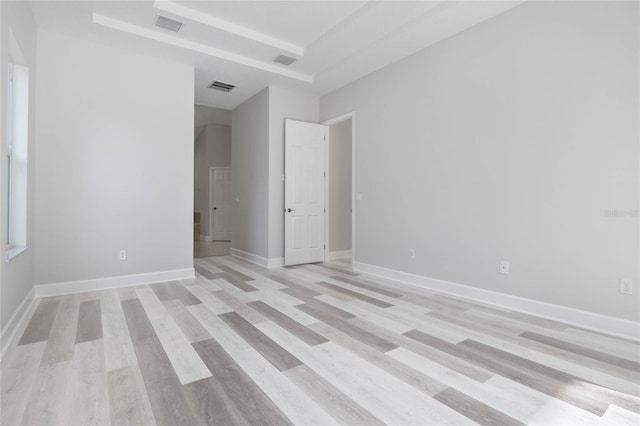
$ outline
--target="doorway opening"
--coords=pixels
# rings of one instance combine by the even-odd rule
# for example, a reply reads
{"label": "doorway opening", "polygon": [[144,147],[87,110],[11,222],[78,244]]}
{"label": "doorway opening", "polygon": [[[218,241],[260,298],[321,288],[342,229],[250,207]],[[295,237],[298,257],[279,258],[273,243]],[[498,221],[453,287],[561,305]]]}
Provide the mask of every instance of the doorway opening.
{"label": "doorway opening", "polygon": [[355,204],[354,200],[355,172],[355,111],[323,122],[322,124],[329,127],[329,140],[326,146],[326,163],[325,168],[327,175],[326,207],[325,246],[325,261],[335,261],[351,265],[354,258],[355,226]]}
{"label": "doorway opening", "polygon": [[194,258],[198,258],[229,255],[232,235],[231,230],[231,171],[231,111],[202,105],[195,105],[194,178]]}

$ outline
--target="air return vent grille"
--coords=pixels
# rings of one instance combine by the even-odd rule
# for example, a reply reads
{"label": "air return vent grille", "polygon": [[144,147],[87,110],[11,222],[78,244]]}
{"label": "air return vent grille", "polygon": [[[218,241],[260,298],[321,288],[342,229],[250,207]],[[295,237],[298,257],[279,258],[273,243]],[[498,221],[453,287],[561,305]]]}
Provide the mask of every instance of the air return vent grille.
{"label": "air return vent grille", "polygon": [[207,87],[211,89],[217,90],[225,92],[229,92],[237,86],[231,84],[218,81],[214,81],[207,86]]}
{"label": "air return vent grille", "polygon": [[184,23],[162,16],[158,15],[155,22],[155,26],[174,32],[179,32],[183,24]]}
{"label": "air return vent grille", "polygon": [[296,61],[296,59],[285,55],[280,55],[273,60],[273,61],[287,66]]}

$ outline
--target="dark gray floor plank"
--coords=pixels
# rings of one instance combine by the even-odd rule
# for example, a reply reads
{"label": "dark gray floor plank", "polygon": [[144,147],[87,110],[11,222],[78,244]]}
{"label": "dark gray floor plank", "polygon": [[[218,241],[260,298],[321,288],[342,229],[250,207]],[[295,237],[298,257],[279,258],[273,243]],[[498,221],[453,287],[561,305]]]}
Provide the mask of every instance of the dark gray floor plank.
{"label": "dark gray floor plank", "polygon": [[494,375],[485,369],[445,352],[439,350],[433,347],[401,334],[394,333],[368,321],[358,317],[349,320],[349,321],[392,343],[416,353],[442,365],[450,369],[479,382],[483,383]]}
{"label": "dark gray floor plank", "polygon": [[102,338],[103,333],[100,300],[91,300],[80,303],[78,318],[78,322],[75,343],[80,343],[95,340]]}
{"label": "dark gray floor plank", "polygon": [[348,295],[365,302],[383,308],[395,306],[393,304],[371,297],[363,294],[356,291],[350,290],[337,285],[322,281],[314,283],[317,285]]}
{"label": "dark gray floor plank", "polygon": [[520,334],[523,337],[532,340],[560,349],[577,354],[606,363],[627,369],[634,372],[640,372],[640,363],[634,361],[608,354],[582,346],[532,332],[527,331]]}
{"label": "dark gray floor plank", "polygon": [[180,300],[175,299],[163,302],[165,306],[189,342],[193,343],[197,341],[210,339],[211,336],[185,306]]}
{"label": "dark gray floor plank", "polygon": [[432,397],[436,400],[448,406],[481,425],[493,425],[510,426],[523,425],[525,424],[481,402],[469,397],[463,393],[452,388],[449,388]]}
{"label": "dark gray floor plank", "polygon": [[[307,298],[305,297],[303,301],[308,308],[309,309],[313,308],[314,311],[318,312],[319,315],[334,317],[342,319],[348,319],[356,317],[349,312],[342,310],[322,301],[318,300],[314,298]],[[295,293],[290,291],[290,289],[286,289],[284,290],[280,290],[295,297]]]}
{"label": "dark gray floor plank", "polygon": [[197,264],[194,264],[194,268],[196,272],[204,276],[205,278],[210,279],[214,279],[216,275],[216,273],[214,273],[203,267]]}
{"label": "dark gray floor plank", "polygon": [[284,373],[287,377],[307,394],[311,399],[317,403],[328,413],[342,424],[347,425],[383,425],[384,423],[367,411],[341,391],[304,364],[289,370]]}
{"label": "dark gray floor plank", "polygon": [[183,390],[187,401],[191,407],[201,421],[203,425],[208,425],[249,426],[250,424],[245,418],[242,413],[242,407],[237,406],[226,392],[219,380],[214,377],[211,377],[184,385]]}
{"label": "dark gray floor plank", "polygon": [[547,393],[559,399],[563,399],[570,403],[579,404],[585,409],[599,415],[604,414],[610,403],[640,414],[640,398],[609,389],[590,382],[581,378],[493,347],[473,340],[466,340],[455,346],[469,348],[476,354],[481,353],[486,359],[497,360],[502,366],[509,365],[518,370],[526,371],[529,375],[533,376],[532,381],[551,384],[551,393]]}
{"label": "dark gray floor plank", "polygon": [[463,300],[446,295],[437,294],[433,296],[433,300],[443,304],[452,308],[456,308],[465,311],[472,309],[478,310],[492,314],[496,314],[503,313],[503,310],[493,308],[489,306],[479,303],[474,303],[468,300]]}
{"label": "dark gray floor plank", "polygon": [[489,370],[512,380],[600,416],[604,414],[609,404],[577,391],[579,384],[563,373],[559,375],[538,375],[529,368],[533,366],[540,370],[549,372],[549,368],[538,364],[483,345],[479,346],[471,340],[466,340],[457,345],[445,341],[417,330],[413,330],[404,334],[414,339]]}
{"label": "dark gray floor plank", "polygon": [[225,272],[221,273],[217,273],[212,275],[212,279],[223,279],[229,283],[242,290],[248,292],[258,291],[257,288],[241,280],[230,274]]}
{"label": "dark gray floor plank", "polygon": [[140,301],[137,299],[129,299],[121,301],[121,303],[129,331],[132,340],[134,344],[139,341],[147,339],[155,336],[155,332],[151,323],[148,318]]}
{"label": "dark gray floor plank", "polygon": [[302,364],[302,362],[256,328],[246,320],[234,312],[231,312],[219,315],[232,329],[246,341],[272,364],[281,371],[289,369]]}
{"label": "dark gray floor plank", "polygon": [[201,420],[192,411],[186,400],[181,388],[182,386],[160,341],[155,333],[142,305],[138,299],[130,299],[122,302],[125,318],[134,342],[134,348],[145,387],[154,416],[158,425],[166,425],[170,426],[202,424]]}
{"label": "dark gray floor plank", "polygon": [[199,418],[193,413],[182,391],[180,382],[158,338],[154,337],[135,342],[134,347],[151,406],[157,423],[170,426],[183,425],[203,424]]}
{"label": "dark gray floor plank", "polygon": [[323,294],[315,291],[304,288],[299,288],[292,287],[288,288],[279,290],[303,302],[308,302],[314,300],[315,296],[319,296]]}
{"label": "dark gray floor plank", "polygon": [[146,425],[155,423],[153,414],[143,382],[138,367],[134,366],[125,367],[107,372],[107,377],[110,411],[110,419],[112,424],[117,425]]}
{"label": "dark gray floor plank", "polygon": [[447,386],[438,381],[395,359],[379,351],[373,350],[367,345],[349,335],[321,322],[318,322],[309,326],[331,341],[341,346],[365,360],[396,377],[420,391],[425,393],[431,396],[445,389]]}
{"label": "dark gray floor plank", "polygon": [[267,273],[266,272],[265,277],[284,285],[292,289],[299,289],[308,292],[312,297],[321,295],[322,293],[313,290],[306,286],[304,281],[302,280],[295,281],[281,271],[271,271]]}
{"label": "dark gray floor plank", "polygon": [[258,301],[247,304],[254,309],[260,312],[265,316],[281,327],[285,329],[303,341],[311,346],[327,342],[327,339],[294,320],[270,306],[261,301]]}
{"label": "dark gray floor plank", "polygon": [[398,299],[400,299],[421,307],[426,308],[432,311],[443,311],[451,313],[452,315],[456,315],[460,314],[467,309],[463,309],[444,304],[437,300],[435,300],[431,297],[412,293],[408,295],[404,295]]}
{"label": "dark gray floor plank", "polygon": [[358,276],[359,274],[352,271],[347,268],[343,268],[329,265],[329,264],[322,262],[318,262],[320,263],[313,263],[312,265],[316,266],[321,267],[328,270],[333,271],[352,276]]}
{"label": "dark gray floor plank", "polygon": [[28,344],[47,340],[49,336],[60,304],[60,300],[42,300],[39,304],[34,313],[21,338],[18,345]]}
{"label": "dark gray floor plank", "polygon": [[214,295],[233,310],[253,324],[261,322],[267,321],[267,318],[260,313],[255,310],[229,292],[225,290],[215,291]]}
{"label": "dark gray floor plank", "polygon": [[255,279],[253,278],[240,272],[233,268],[226,265],[219,265],[218,268],[224,271],[228,274],[241,281],[252,281]]}
{"label": "dark gray floor plank", "polygon": [[56,363],[73,359],[75,350],[75,342],[78,319],[79,303],[75,295],[71,295],[62,299],[48,338],[45,350],[41,360],[41,366]]}
{"label": "dark gray floor plank", "polygon": [[397,298],[402,296],[402,294],[387,290],[375,285],[369,284],[370,283],[363,279],[357,278],[352,279],[336,275],[328,277],[331,279],[339,281],[353,285],[374,292],[393,298]]}
{"label": "dark gray floor plank", "polygon": [[150,286],[160,301],[164,301],[178,299],[186,306],[201,303],[199,299],[187,290],[180,283],[174,282],[168,282],[164,283],[160,283]]}
{"label": "dark gray floor plank", "polygon": [[194,348],[211,372],[216,380],[223,387],[224,391],[237,407],[241,407],[241,413],[249,424],[256,425],[292,425],[290,421],[282,412],[214,339],[193,343]]}
{"label": "dark gray floor plank", "polygon": [[471,330],[477,332],[498,337],[511,336],[517,336],[524,330],[515,328],[512,324],[506,321],[491,323],[468,317],[466,313],[459,315],[454,315],[450,313],[441,312],[432,312],[426,315],[464,329]]}
{"label": "dark gray floor plank", "polygon": [[296,308],[308,314],[354,338],[380,351],[385,352],[397,348],[398,346],[378,336],[347,322],[335,316],[329,315],[323,310],[309,304],[297,305]]}

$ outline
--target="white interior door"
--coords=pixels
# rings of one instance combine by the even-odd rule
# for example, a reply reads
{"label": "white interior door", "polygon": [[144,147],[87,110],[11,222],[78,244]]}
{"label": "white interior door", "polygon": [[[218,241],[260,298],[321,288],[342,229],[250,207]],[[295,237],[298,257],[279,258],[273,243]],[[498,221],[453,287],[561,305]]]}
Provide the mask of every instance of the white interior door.
{"label": "white interior door", "polygon": [[232,207],[231,190],[231,167],[212,167],[210,170],[210,187],[211,191],[210,198],[210,223],[211,235],[213,240],[231,240],[232,232],[232,220],[231,211]]}
{"label": "white interior door", "polygon": [[284,240],[285,252],[285,265],[291,265],[324,261],[325,217],[325,143],[327,127],[323,125],[286,119],[285,124],[285,232]]}

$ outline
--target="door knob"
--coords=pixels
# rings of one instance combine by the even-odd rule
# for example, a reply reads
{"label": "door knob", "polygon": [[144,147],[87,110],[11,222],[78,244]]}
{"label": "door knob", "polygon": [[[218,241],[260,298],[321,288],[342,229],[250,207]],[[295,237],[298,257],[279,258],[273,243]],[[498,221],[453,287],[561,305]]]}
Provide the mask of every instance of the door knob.
{"label": "door knob", "polygon": [[215,208],[214,206],[213,210],[217,210],[216,206]]}
{"label": "door knob", "polygon": [[291,212],[295,211],[295,209],[288,208],[286,211],[290,213]]}

